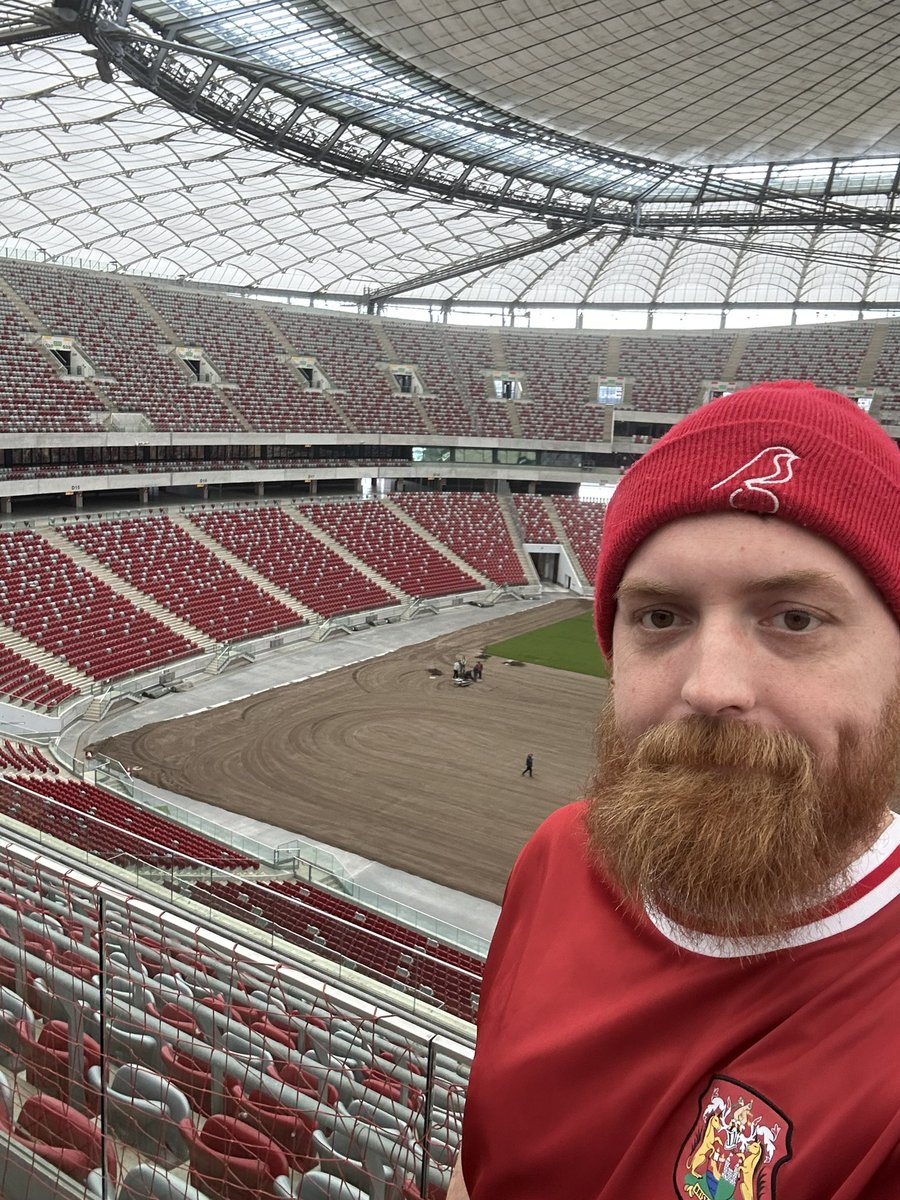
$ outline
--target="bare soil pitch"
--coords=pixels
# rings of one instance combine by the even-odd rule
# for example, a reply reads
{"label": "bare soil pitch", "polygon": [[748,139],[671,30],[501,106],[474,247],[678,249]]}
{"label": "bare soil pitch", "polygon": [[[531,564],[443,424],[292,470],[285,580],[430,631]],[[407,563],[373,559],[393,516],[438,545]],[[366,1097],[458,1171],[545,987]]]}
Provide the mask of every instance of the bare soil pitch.
{"label": "bare soil pitch", "polygon": [[[496,903],[518,851],[545,815],[580,795],[593,763],[593,729],[608,686],[603,679],[531,665],[509,666],[488,658],[482,683],[461,689],[452,681],[452,661],[461,652],[471,663],[484,645],[585,611],[586,601],[563,600],[555,604],[507,615],[491,622],[195,716],[153,724],[99,743],[96,748],[130,766],[140,765],[144,780],[361,855]],[[520,775],[528,750],[535,754],[534,779]]]}

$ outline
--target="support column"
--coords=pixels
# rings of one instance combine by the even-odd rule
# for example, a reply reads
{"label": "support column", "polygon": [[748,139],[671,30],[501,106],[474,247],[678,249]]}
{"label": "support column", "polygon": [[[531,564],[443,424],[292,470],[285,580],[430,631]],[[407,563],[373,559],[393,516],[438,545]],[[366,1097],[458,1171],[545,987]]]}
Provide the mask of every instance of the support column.
{"label": "support column", "polygon": [[12,515],[12,496],[5,496],[0,499],[0,509],[3,515]]}
{"label": "support column", "polygon": [[139,502],[141,505],[145,505],[149,503],[149,488],[145,487],[140,489],[139,490]]}
{"label": "support column", "polygon": [[317,479],[313,478],[308,481],[309,489],[309,495],[314,497],[317,493]]}
{"label": "support column", "polygon": [[255,493],[258,498],[264,498],[265,494],[265,483],[262,481],[258,481],[255,486]]}
{"label": "support column", "polygon": [[75,493],[74,497],[74,501],[75,509],[79,510],[83,509],[83,495],[80,491]]}

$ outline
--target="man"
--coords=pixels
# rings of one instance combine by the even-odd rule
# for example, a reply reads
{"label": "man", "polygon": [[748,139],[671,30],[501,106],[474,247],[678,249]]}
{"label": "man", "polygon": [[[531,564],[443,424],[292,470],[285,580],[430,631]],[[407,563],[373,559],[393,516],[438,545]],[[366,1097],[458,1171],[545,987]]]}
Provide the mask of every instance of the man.
{"label": "man", "polygon": [[847,398],[799,383],[763,384],[713,402],[683,420],[626,473],[607,511],[595,591],[598,635],[612,668],[610,700],[600,722],[598,766],[586,801],[554,812],[525,847],[512,873],[485,972],[477,1047],[451,1200],[665,1200],[851,1200],[900,1196],[900,821],[895,817],[900,747],[900,451],[882,429]]}
{"label": "man", "polygon": [[523,777],[526,773],[529,777],[533,777],[533,767],[534,761],[532,753],[530,752],[526,754],[525,763],[525,767],[521,773]]}

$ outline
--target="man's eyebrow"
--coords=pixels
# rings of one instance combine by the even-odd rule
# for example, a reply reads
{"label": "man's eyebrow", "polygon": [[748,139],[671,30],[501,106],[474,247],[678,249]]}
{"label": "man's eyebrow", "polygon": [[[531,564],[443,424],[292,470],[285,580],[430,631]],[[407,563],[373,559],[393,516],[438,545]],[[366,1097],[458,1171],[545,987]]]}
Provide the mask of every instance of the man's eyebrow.
{"label": "man's eyebrow", "polygon": [[[779,592],[786,593],[801,591],[816,591],[827,594],[831,599],[846,602],[852,599],[850,591],[832,573],[813,570],[798,570],[753,580],[744,585],[743,590],[748,595],[762,595]],[[638,578],[622,581],[616,592],[616,599],[620,601],[626,599],[671,600],[683,596],[693,588],[681,588],[655,580]]]}

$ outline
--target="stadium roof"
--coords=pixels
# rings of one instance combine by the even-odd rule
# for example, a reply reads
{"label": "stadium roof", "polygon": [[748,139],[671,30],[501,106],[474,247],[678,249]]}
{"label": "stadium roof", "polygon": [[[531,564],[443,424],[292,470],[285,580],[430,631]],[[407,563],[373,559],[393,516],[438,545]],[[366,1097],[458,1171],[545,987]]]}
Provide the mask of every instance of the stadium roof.
{"label": "stadium roof", "polygon": [[597,305],[900,305],[900,243],[894,209],[900,175],[900,130],[895,119],[900,70],[893,51],[898,2],[813,3],[591,0],[579,4],[422,0],[258,0],[71,0],[74,7],[39,8],[30,0],[6,0],[0,30],[0,250],[209,283],[383,300],[398,296],[430,302]]}

